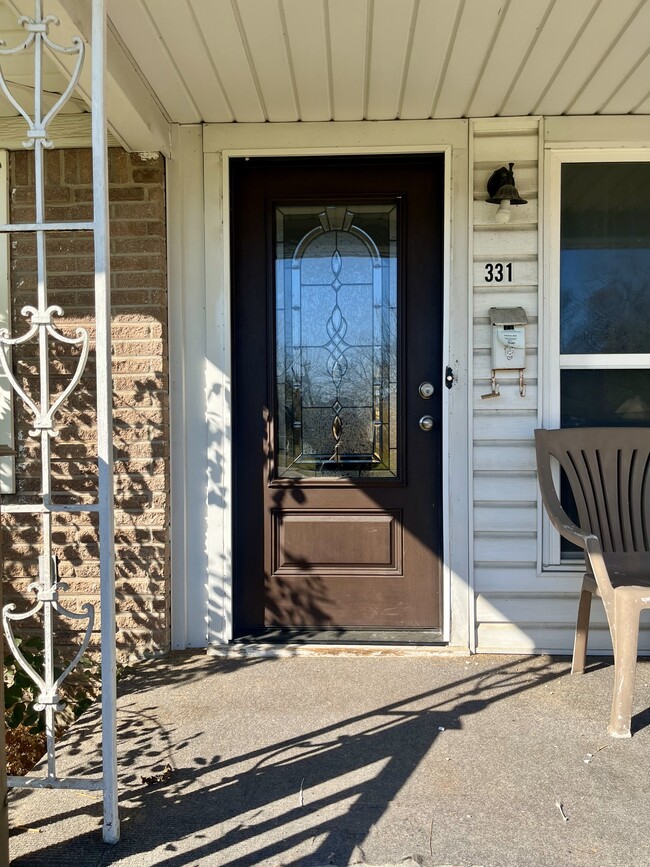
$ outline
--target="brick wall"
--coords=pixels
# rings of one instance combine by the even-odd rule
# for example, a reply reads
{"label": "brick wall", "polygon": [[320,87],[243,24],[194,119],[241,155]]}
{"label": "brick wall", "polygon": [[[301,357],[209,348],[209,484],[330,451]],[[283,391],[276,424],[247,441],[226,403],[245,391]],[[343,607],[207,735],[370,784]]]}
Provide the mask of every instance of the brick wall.
{"label": "brick wall", "polygon": [[[118,648],[121,659],[161,652],[169,647],[169,440],[164,162],[162,157],[149,157],[111,148],[109,154],[114,420],[116,564]],[[71,336],[79,324],[89,330],[92,351],[82,380],[59,414],[60,433],[52,442],[53,486],[57,502],[93,502],[97,479],[95,407],[93,245],[91,233],[48,233],[47,258],[49,302],[64,308],[59,328]],[[86,601],[94,603],[99,617],[99,573],[96,516],[85,513],[56,515],[53,537],[60,577],[70,585],[63,604],[75,611]],[[90,149],[53,151],[46,154],[46,219],[92,219],[92,166]],[[24,610],[28,583],[36,578],[39,530],[34,517],[4,515],[5,550],[5,602],[19,596],[18,606]],[[34,235],[14,235],[10,238],[13,336],[25,333],[25,321],[20,312],[25,304],[35,304],[36,260]],[[15,496],[5,498],[5,502],[32,502],[40,489],[40,441],[28,434],[30,419],[19,400],[14,401],[17,451]],[[14,151],[10,161],[11,222],[34,219],[33,154]],[[51,378],[53,392],[64,388],[77,364],[78,350],[68,347],[52,349]],[[16,350],[12,363],[22,385],[34,393],[37,355],[36,342]],[[60,643],[72,636],[73,622],[60,623]]]}

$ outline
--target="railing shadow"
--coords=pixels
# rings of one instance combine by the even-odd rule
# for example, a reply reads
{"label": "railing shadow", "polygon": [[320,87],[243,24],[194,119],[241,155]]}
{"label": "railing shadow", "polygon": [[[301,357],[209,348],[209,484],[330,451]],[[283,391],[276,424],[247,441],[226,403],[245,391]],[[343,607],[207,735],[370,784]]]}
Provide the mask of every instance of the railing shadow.
{"label": "railing shadow", "polygon": [[[123,795],[121,844],[107,852],[95,830],[15,860],[15,867],[51,864],[73,852],[88,865],[118,863],[121,857],[142,855],[162,847],[167,854],[160,861],[170,867],[200,863],[259,864],[280,857],[283,865],[326,864],[334,851],[337,863],[346,863],[419,766],[443,730],[462,728],[467,718],[520,693],[539,687],[566,673],[553,662],[542,658],[522,667],[520,660],[507,662],[436,687],[267,744],[261,732],[259,747],[228,757],[199,755],[190,766],[175,767],[175,752],[204,734],[188,725],[176,729],[164,726],[164,714],[154,692],[145,708],[138,701],[139,679],[136,675],[120,703],[119,732]],[[70,751],[81,759],[88,756],[88,722],[68,737]],[[212,663],[212,679],[245,666],[262,664],[258,659]],[[319,841],[307,857],[292,861],[292,850],[314,838]],[[172,686],[192,685],[192,672],[175,672],[171,668]],[[101,805],[56,815],[56,822],[89,812],[101,816]],[[195,676],[218,697],[218,684],[207,684],[204,664],[199,664]],[[291,684],[287,684],[287,713],[291,708]],[[50,823],[47,819],[29,826],[31,831]],[[149,786],[142,781],[154,779],[160,774],[160,784]],[[193,838],[194,849],[185,852],[188,838]],[[302,786],[306,780],[308,792],[303,798]],[[341,825],[341,811],[345,816],[344,829]],[[166,779],[164,768],[172,766]],[[84,773],[93,770],[85,763]]]}

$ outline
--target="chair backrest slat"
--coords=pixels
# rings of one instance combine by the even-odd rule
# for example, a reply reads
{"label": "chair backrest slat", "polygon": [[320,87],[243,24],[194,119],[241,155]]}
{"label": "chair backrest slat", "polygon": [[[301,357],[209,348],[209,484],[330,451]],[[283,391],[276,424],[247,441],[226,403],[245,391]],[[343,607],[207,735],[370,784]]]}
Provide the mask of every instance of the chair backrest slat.
{"label": "chair backrest slat", "polygon": [[632,502],[639,503],[639,508],[638,525],[643,538],[638,541],[639,550],[650,551],[650,529],[649,525],[650,513],[650,445],[644,453],[643,460],[639,468],[637,485],[640,485],[641,495]]}
{"label": "chair backrest slat", "polygon": [[[595,534],[599,538],[603,551],[613,553],[650,552],[650,428],[571,428],[551,431],[536,430],[538,461],[550,462],[551,456],[556,458],[565,473],[576,503],[579,524],[582,530]],[[544,477],[540,472],[540,484]]]}

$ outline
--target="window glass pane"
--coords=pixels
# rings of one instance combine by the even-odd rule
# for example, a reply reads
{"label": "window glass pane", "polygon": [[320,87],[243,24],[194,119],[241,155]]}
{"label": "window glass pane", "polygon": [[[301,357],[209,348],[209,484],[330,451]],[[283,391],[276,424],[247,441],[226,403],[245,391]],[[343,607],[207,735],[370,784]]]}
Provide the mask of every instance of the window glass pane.
{"label": "window glass pane", "polygon": [[[650,425],[650,370],[635,370],[594,369],[590,370],[562,370],[561,375],[561,427],[597,426],[614,427]],[[577,522],[577,510],[566,478],[562,472],[560,483],[561,503],[572,521]],[[562,537],[561,542],[562,560],[582,560],[583,551]]]}
{"label": "window glass pane", "polygon": [[589,370],[561,370],[561,427],[598,426],[639,426],[650,425],[650,369],[625,370],[607,369],[593,369]]}
{"label": "window glass pane", "polygon": [[603,353],[650,353],[650,163],[626,162],[622,163],[565,163],[562,169],[561,219],[560,300],[561,305],[560,351],[564,354]]}
{"label": "window glass pane", "polygon": [[276,473],[279,478],[362,477],[396,478],[398,473],[397,427],[397,337],[398,331],[397,202],[382,204],[319,204],[276,208]]}

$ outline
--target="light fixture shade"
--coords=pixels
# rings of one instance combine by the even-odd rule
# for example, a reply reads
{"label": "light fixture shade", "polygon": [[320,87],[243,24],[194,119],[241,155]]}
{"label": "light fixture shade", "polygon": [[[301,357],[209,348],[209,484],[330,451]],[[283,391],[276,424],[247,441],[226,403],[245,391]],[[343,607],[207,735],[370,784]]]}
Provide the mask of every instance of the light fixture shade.
{"label": "light fixture shade", "polygon": [[489,195],[486,201],[489,203],[500,205],[502,201],[507,200],[513,205],[527,204],[527,200],[523,199],[520,195],[516,187],[513,172],[514,163],[509,163],[509,168],[503,167],[496,170],[490,177],[487,184],[487,188]]}

